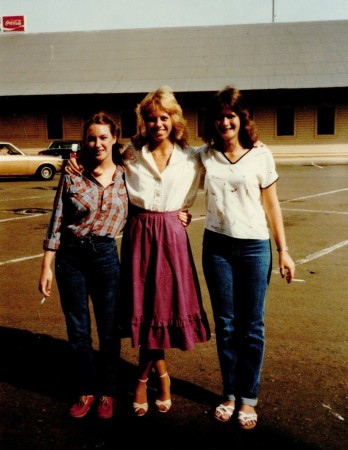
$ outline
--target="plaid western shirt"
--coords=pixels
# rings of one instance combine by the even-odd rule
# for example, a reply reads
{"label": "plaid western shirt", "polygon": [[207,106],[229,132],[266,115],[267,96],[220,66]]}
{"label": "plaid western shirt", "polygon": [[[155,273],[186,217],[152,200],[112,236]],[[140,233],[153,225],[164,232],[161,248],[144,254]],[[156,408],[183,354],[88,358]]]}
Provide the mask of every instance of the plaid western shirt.
{"label": "plaid western shirt", "polygon": [[44,250],[57,250],[60,244],[60,240],[63,233],[80,238],[85,237],[90,235],[110,237],[115,238],[122,230],[126,221],[128,209],[128,198],[124,180],[124,169],[118,165],[114,174],[112,183],[105,188],[90,175],[87,172],[80,176],[63,173],[60,179],[54,202],[53,211],[43,244]]}

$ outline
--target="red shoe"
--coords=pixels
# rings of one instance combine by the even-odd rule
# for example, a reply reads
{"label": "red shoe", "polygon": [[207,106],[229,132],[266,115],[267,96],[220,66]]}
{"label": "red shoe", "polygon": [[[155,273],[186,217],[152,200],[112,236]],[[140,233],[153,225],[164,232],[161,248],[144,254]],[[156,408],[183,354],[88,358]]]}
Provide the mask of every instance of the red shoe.
{"label": "red shoe", "polygon": [[78,402],[73,405],[70,409],[70,416],[76,418],[81,418],[85,416],[87,414],[91,407],[94,401],[94,396],[92,395],[88,395],[86,396],[84,395],[79,398]]}
{"label": "red shoe", "polygon": [[108,419],[112,417],[113,415],[114,401],[112,397],[106,396],[102,396],[100,399],[97,414],[98,412],[98,417],[101,419]]}

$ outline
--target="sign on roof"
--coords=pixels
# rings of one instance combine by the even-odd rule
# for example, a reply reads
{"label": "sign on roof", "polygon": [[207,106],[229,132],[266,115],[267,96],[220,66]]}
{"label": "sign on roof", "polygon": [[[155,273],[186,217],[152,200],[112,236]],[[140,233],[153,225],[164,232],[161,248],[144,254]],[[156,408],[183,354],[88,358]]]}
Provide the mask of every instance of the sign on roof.
{"label": "sign on roof", "polygon": [[0,17],[0,31],[3,32],[24,32],[25,30],[25,16],[21,15],[23,16],[4,16]]}

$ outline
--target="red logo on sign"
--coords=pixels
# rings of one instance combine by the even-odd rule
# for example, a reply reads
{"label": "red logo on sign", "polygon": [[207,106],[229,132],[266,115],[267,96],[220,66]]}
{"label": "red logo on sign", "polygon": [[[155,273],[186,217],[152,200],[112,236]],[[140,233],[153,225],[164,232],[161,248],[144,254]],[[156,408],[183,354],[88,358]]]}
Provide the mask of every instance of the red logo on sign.
{"label": "red logo on sign", "polygon": [[20,32],[25,31],[25,20],[24,16],[3,16],[2,19],[3,27],[2,31],[7,32]]}

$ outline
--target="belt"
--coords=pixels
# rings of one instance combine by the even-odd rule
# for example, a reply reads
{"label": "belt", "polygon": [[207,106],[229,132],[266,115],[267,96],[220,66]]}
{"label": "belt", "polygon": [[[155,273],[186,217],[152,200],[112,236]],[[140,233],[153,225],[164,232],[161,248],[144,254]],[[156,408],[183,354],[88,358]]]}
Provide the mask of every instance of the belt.
{"label": "belt", "polygon": [[90,244],[100,242],[110,242],[114,240],[114,238],[106,236],[102,236],[94,235],[93,234],[81,237],[79,237],[69,234],[71,235],[63,235],[61,239],[61,242],[67,243],[82,244]]}

